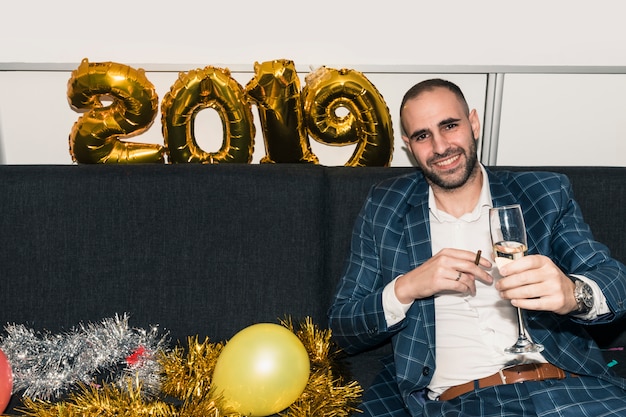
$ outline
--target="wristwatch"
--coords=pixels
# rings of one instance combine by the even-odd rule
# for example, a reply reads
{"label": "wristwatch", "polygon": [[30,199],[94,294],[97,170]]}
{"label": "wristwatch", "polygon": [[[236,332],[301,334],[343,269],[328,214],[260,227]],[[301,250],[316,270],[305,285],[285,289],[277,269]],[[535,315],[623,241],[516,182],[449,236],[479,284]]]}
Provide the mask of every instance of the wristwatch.
{"label": "wristwatch", "polygon": [[577,310],[572,313],[579,314],[586,314],[593,308],[594,304],[594,297],[593,292],[591,286],[582,280],[578,278],[574,277],[570,277],[575,284],[574,292],[574,296],[578,306]]}

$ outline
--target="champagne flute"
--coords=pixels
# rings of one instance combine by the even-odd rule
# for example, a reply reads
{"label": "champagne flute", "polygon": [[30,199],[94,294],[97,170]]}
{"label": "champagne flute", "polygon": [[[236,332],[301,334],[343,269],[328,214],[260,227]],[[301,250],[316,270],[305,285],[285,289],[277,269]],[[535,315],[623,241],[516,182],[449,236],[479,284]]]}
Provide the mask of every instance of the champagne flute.
{"label": "champagne flute", "polygon": [[[521,258],[527,254],[527,242],[525,225],[521,208],[519,204],[491,208],[489,213],[490,229],[496,264],[499,268],[512,261]],[[523,323],[521,308],[517,308],[518,338],[515,344],[505,349],[505,352],[513,354],[520,354],[536,352],[540,352],[544,349],[543,345],[534,343],[527,337]]]}

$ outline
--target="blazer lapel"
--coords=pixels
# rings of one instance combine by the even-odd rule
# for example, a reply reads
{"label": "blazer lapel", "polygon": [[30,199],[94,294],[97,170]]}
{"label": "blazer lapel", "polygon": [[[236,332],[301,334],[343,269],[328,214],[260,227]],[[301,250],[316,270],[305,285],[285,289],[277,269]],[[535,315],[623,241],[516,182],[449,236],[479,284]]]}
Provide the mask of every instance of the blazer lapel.
{"label": "blazer lapel", "polygon": [[488,170],[487,170],[489,181],[493,207],[497,207],[519,203],[513,195],[504,185],[501,181],[495,174]]}
{"label": "blazer lapel", "polygon": [[[514,204],[520,204],[520,197],[517,197],[509,191],[508,187],[504,185],[500,178],[494,173],[488,171],[493,206],[496,207]],[[527,234],[528,254],[537,253],[536,245],[535,232],[534,228],[528,227],[530,218],[531,216],[528,211],[528,207],[522,206],[522,210],[527,228]],[[543,234],[543,229],[539,232]]]}
{"label": "blazer lapel", "polygon": [[404,233],[406,240],[408,254],[411,269],[415,268],[423,263],[432,256],[431,238],[430,229],[428,201],[428,184],[424,181],[420,181],[412,194],[407,200],[408,206],[408,210],[404,218]]}

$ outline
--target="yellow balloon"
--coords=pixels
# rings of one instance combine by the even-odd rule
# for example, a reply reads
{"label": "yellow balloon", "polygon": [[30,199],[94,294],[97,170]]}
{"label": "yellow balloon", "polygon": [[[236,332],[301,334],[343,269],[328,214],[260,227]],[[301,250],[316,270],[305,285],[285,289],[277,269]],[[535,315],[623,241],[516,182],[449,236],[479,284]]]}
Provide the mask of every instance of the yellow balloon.
{"label": "yellow balloon", "polygon": [[223,396],[227,408],[244,415],[255,416],[266,416],[274,414],[290,406],[302,393],[307,385],[310,371],[310,363],[308,353],[302,343],[294,333],[283,326],[269,323],[261,323],[247,327],[236,334],[223,348],[217,360],[212,379],[212,384],[216,394]]}

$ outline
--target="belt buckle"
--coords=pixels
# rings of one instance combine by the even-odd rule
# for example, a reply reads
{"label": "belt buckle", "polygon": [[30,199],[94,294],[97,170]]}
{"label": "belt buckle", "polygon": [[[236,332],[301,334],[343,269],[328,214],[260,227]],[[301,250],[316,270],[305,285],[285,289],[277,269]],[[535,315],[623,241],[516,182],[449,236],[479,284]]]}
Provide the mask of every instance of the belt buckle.
{"label": "belt buckle", "polygon": [[507,384],[506,377],[503,370],[507,368],[503,368],[499,370],[498,373],[501,379],[502,383],[503,384]]}
{"label": "belt buckle", "polygon": [[503,384],[507,384],[507,378],[504,372],[513,368],[515,368],[520,365],[529,364],[534,362],[532,362],[524,361],[515,359],[506,363],[504,367],[499,370],[498,373],[499,374]]}
{"label": "belt buckle", "polygon": [[[515,370],[518,366],[531,365],[538,365],[538,363],[534,361],[527,361],[513,360],[508,362],[505,366],[498,371],[498,373],[502,381],[502,384],[509,384],[519,382],[523,382],[527,379],[523,378],[520,380],[518,379],[520,375],[520,370]],[[504,372],[509,371],[517,372],[517,378],[515,377],[512,378],[511,381],[507,381],[507,376]]]}

